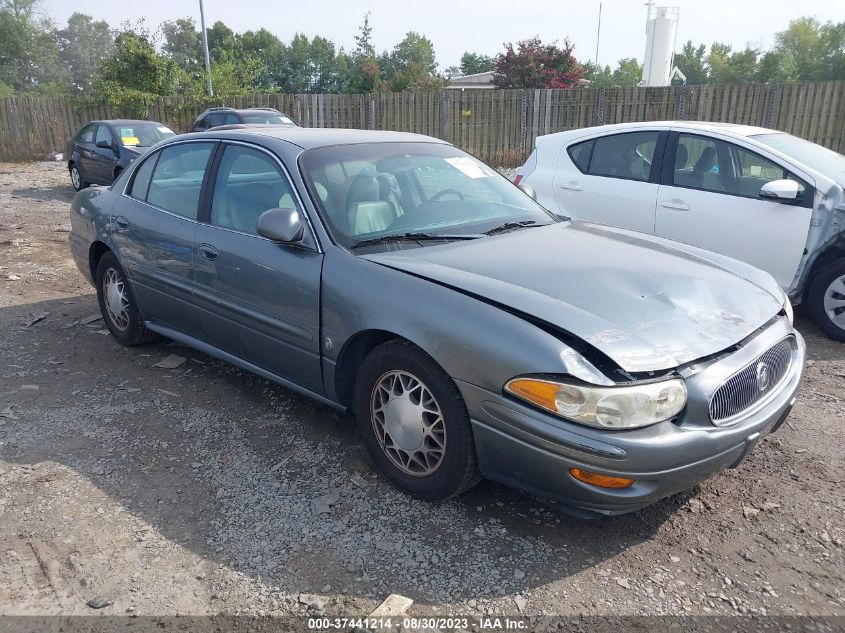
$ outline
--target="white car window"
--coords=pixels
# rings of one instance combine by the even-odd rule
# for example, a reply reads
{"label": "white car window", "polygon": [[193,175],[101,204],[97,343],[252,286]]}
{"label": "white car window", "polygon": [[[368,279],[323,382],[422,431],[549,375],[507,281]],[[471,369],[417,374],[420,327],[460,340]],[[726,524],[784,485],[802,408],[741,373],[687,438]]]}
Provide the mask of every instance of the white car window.
{"label": "white car window", "polygon": [[625,133],[601,137],[595,140],[589,164],[589,175],[606,176],[634,180],[645,181],[649,179],[653,157],[659,136],[659,131]]}

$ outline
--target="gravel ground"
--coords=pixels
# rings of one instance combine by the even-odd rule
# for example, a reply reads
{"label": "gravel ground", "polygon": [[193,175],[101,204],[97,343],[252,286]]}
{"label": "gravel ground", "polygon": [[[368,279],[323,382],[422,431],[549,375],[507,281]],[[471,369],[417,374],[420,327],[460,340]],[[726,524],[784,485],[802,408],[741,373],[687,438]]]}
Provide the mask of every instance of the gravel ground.
{"label": "gravel ground", "polygon": [[[799,313],[798,325],[810,344],[807,376],[790,422],[763,443],[737,470],[724,472],[687,494],[672,497],[636,514],[589,522],[557,514],[523,494],[486,482],[459,499],[434,506],[400,495],[374,473],[350,423],[325,407],[200,353],[163,341],[132,349],[121,348],[105,333],[93,292],[74,267],[67,250],[68,208],[73,193],[61,163],[0,164],[0,539],[0,614],[89,614],[139,614],[366,615],[391,592],[413,598],[410,614],[518,615],[693,614],[845,615],[843,455],[841,440],[845,431],[845,346],[825,339]],[[173,370],[153,366],[172,353],[187,359]]]}

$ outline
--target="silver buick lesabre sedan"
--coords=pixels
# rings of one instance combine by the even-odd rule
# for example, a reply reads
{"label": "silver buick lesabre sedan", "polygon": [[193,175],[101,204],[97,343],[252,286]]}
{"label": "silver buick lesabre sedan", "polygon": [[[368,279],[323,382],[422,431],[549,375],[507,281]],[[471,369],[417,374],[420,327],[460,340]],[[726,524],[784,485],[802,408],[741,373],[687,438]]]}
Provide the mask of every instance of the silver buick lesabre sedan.
{"label": "silver buick lesabre sedan", "polygon": [[770,275],[732,259],[656,237],[553,215],[489,167],[446,142],[418,135],[367,131],[236,126],[176,137],[154,146],[110,187],[80,192],[72,204],[70,246],[80,271],[95,285],[105,323],[119,343],[136,346],[160,334],[232,363],[352,415],[372,459],[390,482],[412,496],[436,502],[461,493],[485,476],[586,511],[610,514],[636,510],[740,463],[762,438],[779,427],[791,410],[802,375],[806,346],[793,328],[790,303]]}

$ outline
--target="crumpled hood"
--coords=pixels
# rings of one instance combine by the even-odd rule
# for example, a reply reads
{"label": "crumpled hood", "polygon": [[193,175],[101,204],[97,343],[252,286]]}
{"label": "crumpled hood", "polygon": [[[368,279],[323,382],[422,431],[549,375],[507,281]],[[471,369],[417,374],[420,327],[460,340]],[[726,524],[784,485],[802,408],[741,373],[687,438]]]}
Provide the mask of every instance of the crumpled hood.
{"label": "crumpled hood", "polygon": [[529,228],[489,238],[365,255],[366,259],[464,291],[537,318],[581,338],[614,360],[628,372],[666,370],[715,353],[743,340],[782,309],[782,292],[770,276],[748,265],[701,249],[638,233],[580,221],[571,221],[544,227]]}

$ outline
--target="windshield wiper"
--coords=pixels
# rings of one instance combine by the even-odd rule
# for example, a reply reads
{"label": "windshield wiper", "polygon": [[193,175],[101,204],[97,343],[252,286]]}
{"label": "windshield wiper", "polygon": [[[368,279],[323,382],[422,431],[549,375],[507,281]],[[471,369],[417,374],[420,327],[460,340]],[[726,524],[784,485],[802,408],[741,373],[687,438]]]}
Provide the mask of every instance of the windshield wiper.
{"label": "windshield wiper", "polygon": [[506,222],[485,232],[488,236],[512,230],[526,227],[545,226],[545,224],[541,225],[537,224],[535,220],[524,220],[520,221],[514,221]]}
{"label": "windshield wiper", "polygon": [[406,232],[408,233],[387,235],[358,241],[349,247],[353,249],[366,246],[383,244],[393,242],[416,241],[434,241],[467,240],[476,239],[482,236],[475,234],[445,234],[422,232]]}

